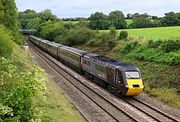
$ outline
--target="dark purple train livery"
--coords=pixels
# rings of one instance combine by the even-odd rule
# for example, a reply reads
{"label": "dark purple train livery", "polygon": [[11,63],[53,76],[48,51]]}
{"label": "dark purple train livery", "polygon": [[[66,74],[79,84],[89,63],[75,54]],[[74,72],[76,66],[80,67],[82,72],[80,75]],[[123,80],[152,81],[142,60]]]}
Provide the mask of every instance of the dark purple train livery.
{"label": "dark purple train livery", "polygon": [[135,96],[141,93],[144,89],[144,84],[141,76],[140,71],[136,66],[122,62],[115,60],[113,60],[109,58],[98,54],[90,53],[89,53],[85,51],[70,47],[56,43],[33,36],[29,36],[29,40],[34,44],[60,61],[70,66],[76,70],[81,72],[82,73],[87,77],[92,80],[104,86],[104,87],[116,92],[121,95],[130,96]]}

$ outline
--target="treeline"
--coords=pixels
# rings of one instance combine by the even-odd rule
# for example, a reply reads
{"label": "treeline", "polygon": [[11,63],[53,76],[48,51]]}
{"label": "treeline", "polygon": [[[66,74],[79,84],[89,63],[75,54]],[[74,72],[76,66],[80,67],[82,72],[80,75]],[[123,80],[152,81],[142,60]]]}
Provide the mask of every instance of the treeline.
{"label": "treeline", "polygon": [[[167,13],[166,12],[164,17],[153,16],[148,14],[148,13],[141,14],[137,13],[132,14],[128,13],[125,18],[122,12],[117,10],[118,11],[113,11],[108,14],[110,15],[105,15],[105,14],[101,12],[97,12],[93,14],[88,18],[79,18],[81,17],[73,18],[64,18],[61,20],[66,21],[79,21],[86,20],[88,24],[86,24],[87,26],[88,27],[92,29],[97,29],[101,30],[104,29],[108,29],[113,26],[114,27],[117,29],[132,28],[142,28],[155,27],[174,26],[179,26],[180,24],[180,12],[176,13],[172,12]],[[126,19],[133,20],[131,21],[133,22],[128,25],[125,20]]]}
{"label": "treeline", "polygon": [[[97,12],[91,15],[88,19],[89,23],[89,27],[92,29],[97,29],[101,30],[104,29],[108,29],[113,26],[114,27],[117,29],[132,28],[141,28],[156,27],[173,26],[179,26],[180,24],[180,12],[178,13],[171,12],[167,13],[166,12],[164,17],[151,16],[146,13],[142,14],[137,13],[133,14],[127,14],[127,17],[125,18],[122,12],[120,11],[113,11],[108,15],[106,15],[100,12]],[[132,19],[132,23],[128,25],[127,24],[125,20],[125,19]]]}
{"label": "treeline", "polygon": [[[155,27],[174,26],[179,26],[180,24],[180,12],[178,13],[171,12],[167,13],[166,12],[164,17],[161,17],[149,15],[147,13],[141,14],[137,13],[133,14],[129,14],[129,12],[125,18],[124,13],[123,15],[122,11],[117,10],[111,12],[107,15],[101,12],[96,12],[92,14],[91,15],[90,17],[86,18],[81,17],[71,18],[64,18],[60,19],[56,16],[51,13],[51,10],[48,9],[43,11],[39,13],[36,13],[36,11],[27,9],[29,10],[27,10],[23,12],[19,12],[19,18],[21,22],[21,28],[30,28],[37,29],[38,25],[43,22],[49,20],[53,21],[51,22],[63,21],[67,21],[66,26],[69,27],[74,26],[74,23],[72,22],[78,21],[78,24],[80,21],[80,24],[88,28],[95,30],[106,30],[112,27],[117,28],[115,29],[135,28],[142,28]],[[133,21],[129,24],[127,24],[126,19],[132,20]]]}

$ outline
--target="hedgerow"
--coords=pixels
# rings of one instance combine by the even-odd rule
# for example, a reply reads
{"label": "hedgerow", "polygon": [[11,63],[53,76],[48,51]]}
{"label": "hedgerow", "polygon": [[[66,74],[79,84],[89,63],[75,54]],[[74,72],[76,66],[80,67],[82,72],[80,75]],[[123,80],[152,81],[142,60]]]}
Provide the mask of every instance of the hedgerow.
{"label": "hedgerow", "polygon": [[[43,96],[45,88],[45,85],[43,79],[39,77],[39,76],[41,76],[36,74],[41,74],[43,72],[38,68],[34,68],[30,71],[25,71],[27,72],[20,70],[15,64],[14,66],[14,61],[10,60],[11,59],[0,58],[0,121],[35,121],[40,120],[41,112],[39,108],[38,107],[40,103],[38,103],[38,100],[43,101],[44,96]],[[40,79],[42,80],[37,80]]]}

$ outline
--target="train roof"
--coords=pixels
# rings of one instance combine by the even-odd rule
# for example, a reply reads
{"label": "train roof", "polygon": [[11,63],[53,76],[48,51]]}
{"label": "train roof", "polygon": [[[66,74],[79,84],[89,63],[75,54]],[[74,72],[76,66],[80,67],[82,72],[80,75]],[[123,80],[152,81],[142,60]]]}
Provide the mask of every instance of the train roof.
{"label": "train roof", "polygon": [[49,42],[48,44],[53,46],[58,47],[64,46],[64,45],[57,43],[53,42]]}
{"label": "train roof", "polygon": [[116,60],[114,60],[108,57],[97,54],[91,53],[87,54],[86,53],[85,57],[91,59],[91,60],[96,62],[102,65],[107,67],[111,68],[115,69],[113,68],[119,68],[122,72],[122,70],[126,71],[124,70],[139,70],[137,67],[131,64],[126,63]]}
{"label": "train roof", "polygon": [[49,41],[35,36],[30,35],[30,36],[28,37],[33,38],[39,41],[46,43],[51,42]]}
{"label": "train roof", "polygon": [[77,49],[72,47],[66,46],[64,46],[59,48],[66,50],[70,52],[75,53],[79,55],[83,55],[88,53],[87,52],[83,50]]}

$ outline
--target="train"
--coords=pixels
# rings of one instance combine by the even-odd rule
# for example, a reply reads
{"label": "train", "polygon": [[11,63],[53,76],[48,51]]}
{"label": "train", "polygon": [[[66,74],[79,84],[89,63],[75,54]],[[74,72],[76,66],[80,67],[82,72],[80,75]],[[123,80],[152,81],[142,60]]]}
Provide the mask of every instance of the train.
{"label": "train", "polygon": [[82,50],[67,46],[53,42],[40,38],[36,37],[32,35],[28,35],[28,40],[45,52],[54,57],[63,63],[69,66],[85,75],[86,77],[95,82],[99,84],[105,88],[122,96],[136,96],[144,91],[144,84],[139,68],[134,65],[111,59],[111,58],[98,54],[92,53]]}

